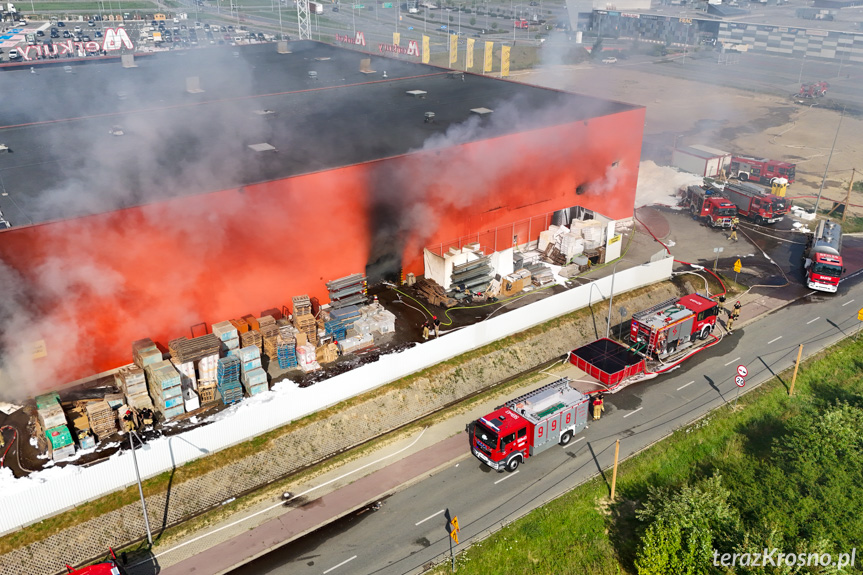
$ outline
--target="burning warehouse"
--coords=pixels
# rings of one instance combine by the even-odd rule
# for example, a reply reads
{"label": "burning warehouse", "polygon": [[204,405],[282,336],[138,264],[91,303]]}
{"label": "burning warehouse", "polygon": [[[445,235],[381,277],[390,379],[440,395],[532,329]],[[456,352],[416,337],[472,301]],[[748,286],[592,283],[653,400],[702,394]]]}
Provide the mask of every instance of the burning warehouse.
{"label": "burning warehouse", "polygon": [[310,42],[291,44],[291,53],[281,55],[272,44],[138,56],[133,67],[123,67],[118,59],[43,65],[37,74],[10,66],[0,71],[5,110],[0,142],[16,153],[0,155],[3,193],[0,207],[14,226],[0,235],[3,393],[15,395],[17,385],[28,385],[27,393],[128,364],[130,343],[147,337],[164,345],[178,336],[201,333],[214,323],[284,305],[296,294],[313,294],[325,303],[328,281],[362,270],[372,282],[406,273],[422,274],[424,247],[441,252],[473,241],[495,251],[538,240],[554,211],[579,206],[617,220],[631,217],[644,120],[644,108],[473,75],[456,78],[434,67],[377,57],[361,70],[361,53]]}

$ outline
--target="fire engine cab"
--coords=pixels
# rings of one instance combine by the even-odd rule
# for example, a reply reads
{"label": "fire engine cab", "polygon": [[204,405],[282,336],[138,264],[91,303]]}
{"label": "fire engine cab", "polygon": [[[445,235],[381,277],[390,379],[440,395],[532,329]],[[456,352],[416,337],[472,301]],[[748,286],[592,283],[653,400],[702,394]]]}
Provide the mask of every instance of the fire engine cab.
{"label": "fire engine cab", "polygon": [[837,291],[841,275],[845,271],[840,253],[841,243],[841,228],[839,224],[826,220],[821,220],[814,233],[808,237],[807,244],[803,254],[803,265],[807,287],[815,290],[833,293]]}

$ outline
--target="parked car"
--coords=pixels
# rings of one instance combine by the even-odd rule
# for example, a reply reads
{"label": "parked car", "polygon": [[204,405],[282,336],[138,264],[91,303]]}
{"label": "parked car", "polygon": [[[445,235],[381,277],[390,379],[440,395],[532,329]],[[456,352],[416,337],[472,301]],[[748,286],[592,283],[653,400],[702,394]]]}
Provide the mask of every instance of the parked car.
{"label": "parked car", "polygon": [[617,58],[615,57],[607,57],[602,59],[602,63],[607,64],[613,64],[617,62]]}
{"label": "parked car", "polygon": [[56,27],[65,27],[65,23],[62,21],[58,21],[56,25],[58,26]]}

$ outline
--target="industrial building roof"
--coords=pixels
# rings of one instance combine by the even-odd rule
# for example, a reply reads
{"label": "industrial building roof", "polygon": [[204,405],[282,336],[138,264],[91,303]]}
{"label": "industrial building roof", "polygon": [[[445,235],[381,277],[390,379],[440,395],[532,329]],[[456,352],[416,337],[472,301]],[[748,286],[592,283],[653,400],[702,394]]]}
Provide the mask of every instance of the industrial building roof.
{"label": "industrial building roof", "polygon": [[719,157],[729,156],[731,154],[714,148],[701,145],[684,146],[676,150],[699,158],[708,159]]}
{"label": "industrial building roof", "polygon": [[[218,190],[404,154],[430,145],[443,146],[630,110],[638,107],[476,75],[447,74],[446,70],[422,64],[381,57],[314,42],[292,42],[289,54],[277,54],[276,44],[216,47],[135,56],[136,67],[123,68],[119,58],[42,61],[36,64],[0,66],[0,89],[4,95],[0,142],[13,152],[0,154],[0,185],[9,196],[0,197],[0,208],[15,226],[147,203],[172,196]],[[360,59],[370,57],[372,73],[360,71]],[[426,112],[434,112],[433,121],[426,121]],[[451,129],[467,122],[470,129]]]}

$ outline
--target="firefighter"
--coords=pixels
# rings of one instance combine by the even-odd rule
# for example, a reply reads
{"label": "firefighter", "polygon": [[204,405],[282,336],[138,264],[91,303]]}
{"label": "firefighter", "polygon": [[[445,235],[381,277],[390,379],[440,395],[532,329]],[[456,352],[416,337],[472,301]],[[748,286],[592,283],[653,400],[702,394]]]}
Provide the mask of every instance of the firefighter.
{"label": "firefighter", "polygon": [[435,338],[439,337],[439,332],[441,324],[441,321],[436,317],[438,316],[433,316],[433,324],[435,336]]}
{"label": "firefighter", "polygon": [[593,401],[593,420],[599,420],[602,412],[604,412],[604,403],[602,394],[597,394]]}
{"label": "firefighter", "polygon": [[726,324],[726,328],[728,331],[728,333],[733,333],[732,327],[734,322],[739,319],[739,314],[742,306],[739,300],[735,303],[732,313],[731,311],[731,316]]}
{"label": "firefighter", "polygon": [[149,407],[145,407],[140,410],[140,417],[141,421],[144,426],[152,427],[154,420],[154,416],[152,411]]}
{"label": "firefighter", "polygon": [[725,295],[721,295],[718,299],[718,308],[719,314],[717,315],[721,315],[725,313],[728,313],[725,307],[726,298]]}
{"label": "firefighter", "polygon": [[125,431],[129,432],[133,431],[135,426],[134,421],[134,417],[132,411],[127,407],[123,413],[122,419],[123,421]]}
{"label": "firefighter", "polygon": [[422,325],[422,331],[423,339],[428,341],[430,329],[429,323],[426,319]]}
{"label": "firefighter", "polygon": [[736,243],[738,241],[737,232],[739,220],[736,216],[732,220],[730,230],[730,234],[728,238],[729,241],[733,239]]}

